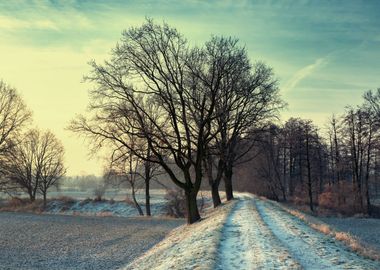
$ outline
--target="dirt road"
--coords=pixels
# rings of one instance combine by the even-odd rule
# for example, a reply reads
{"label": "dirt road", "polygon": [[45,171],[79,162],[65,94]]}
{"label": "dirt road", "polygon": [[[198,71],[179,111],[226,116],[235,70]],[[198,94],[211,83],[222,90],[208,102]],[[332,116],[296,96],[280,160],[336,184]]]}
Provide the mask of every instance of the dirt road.
{"label": "dirt road", "polygon": [[359,256],[341,243],[311,228],[302,221],[284,211],[274,203],[249,196],[242,196],[228,217],[222,233],[222,239],[219,250],[216,268],[225,270],[232,269],[380,269],[380,263]]}

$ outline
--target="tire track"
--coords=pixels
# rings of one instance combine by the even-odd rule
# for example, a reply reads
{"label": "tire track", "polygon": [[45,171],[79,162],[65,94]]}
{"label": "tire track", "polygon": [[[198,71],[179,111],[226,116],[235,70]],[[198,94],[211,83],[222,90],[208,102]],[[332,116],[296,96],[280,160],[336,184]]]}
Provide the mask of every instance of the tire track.
{"label": "tire track", "polygon": [[290,215],[278,207],[271,203],[255,198],[254,200],[256,204],[259,214],[268,227],[273,233],[292,255],[301,265],[304,269],[380,269],[380,265],[376,262],[363,258],[351,251],[347,247],[328,236],[316,231],[297,218]]}
{"label": "tire track", "polygon": [[221,242],[219,249],[216,269],[221,269],[225,270],[232,269],[300,269],[300,265],[295,261],[272,233],[260,217],[253,201],[249,198],[244,198],[237,203],[227,219],[223,229]]}

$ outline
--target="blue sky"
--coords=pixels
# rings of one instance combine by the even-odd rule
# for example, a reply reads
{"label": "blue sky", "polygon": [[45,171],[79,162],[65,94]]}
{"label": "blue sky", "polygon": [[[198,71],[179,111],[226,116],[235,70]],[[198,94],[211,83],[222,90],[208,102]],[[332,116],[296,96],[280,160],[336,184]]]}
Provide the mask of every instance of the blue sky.
{"label": "blue sky", "polygon": [[329,115],[342,112],[345,106],[359,104],[363,91],[380,87],[380,1],[181,1],[32,1],[13,0],[0,2],[0,77],[19,90],[34,113],[35,124],[42,128],[49,128],[64,142],[70,174],[87,173],[101,173],[102,160],[88,160],[84,143],[64,129],[75,114],[84,112],[88,101],[87,90],[89,86],[81,83],[82,77],[90,71],[87,62],[92,59],[99,61],[107,58],[109,52],[119,39],[122,30],[142,23],[147,15],[158,22],[164,21],[177,28],[194,44],[200,44],[210,38],[211,34],[237,37],[246,46],[252,61],[261,60],[271,66],[279,80],[282,96],[290,105],[282,114],[284,120],[291,116],[310,118],[322,127]]}

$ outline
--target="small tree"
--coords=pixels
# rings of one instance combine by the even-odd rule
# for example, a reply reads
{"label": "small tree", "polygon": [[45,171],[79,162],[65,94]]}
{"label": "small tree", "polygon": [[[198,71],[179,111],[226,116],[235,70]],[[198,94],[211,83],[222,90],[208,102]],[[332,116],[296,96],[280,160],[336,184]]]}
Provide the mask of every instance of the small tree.
{"label": "small tree", "polygon": [[145,215],[136,197],[136,193],[140,187],[139,182],[142,180],[138,172],[139,165],[142,165],[141,160],[135,156],[130,151],[126,153],[122,152],[118,149],[119,150],[114,151],[112,156],[110,165],[108,170],[105,174],[105,178],[108,183],[114,186],[119,186],[123,184],[127,184],[131,188],[131,192],[133,203],[136,208],[141,216]]}
{"label": "small tree", "polygon": [[46,206],[46,200],[48,189],[53,186],[57,186],[59,181],[65,175],[66,171],[63,160],[64,154],[64,150],[63,146],[53,133],[47,131],[42,134],[38,143],[37,148],[38,150],[36,158],[36,177],[40,177],[39,184],[39,190],[43,197],[44,202],[44,206]]}

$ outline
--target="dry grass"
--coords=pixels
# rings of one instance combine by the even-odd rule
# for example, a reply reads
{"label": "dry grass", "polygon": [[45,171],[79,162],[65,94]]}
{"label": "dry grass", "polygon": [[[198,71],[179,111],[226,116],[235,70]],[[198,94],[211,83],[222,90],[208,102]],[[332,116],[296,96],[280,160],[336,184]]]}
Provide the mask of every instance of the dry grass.
{"label": "dry grass", "polygon": [[328,235],[339,241],[343,243],[347,246],[353,251],[363,256],[364,257],[369,258],[373,260],[380,261],[380,255],[377,250],[376,250],[361,242],[360,240],[346,232],[337,231],[321,221],[311,216],[301,212],[300,211],[281,204],[278,204],[281,208],[290,214],[297,217],[302,220],[311,227],[316,230],[326,235]]}
{"label": "dry grass", "polygon": [[16,197],[13,197],[4,204],[0,209],[0,211],[15,212],[25,212],[38,213],[38,214],[42,213],[43,209],[43,200],[38,199],[32,202],[28,200]]}
{"label": "dry grass", "polygon": [[[36,199],[36,200],[32,202],[28,199],[21,198],[17,197],[12,197],[12,198],[4,202],[2,206],[0,207],[0,211],[13,212],[26,212],[40,214],[44,211],[44,203],[42,199]],[[63,208],[67,208],[76,201],[72,198],[67,196],[61,196],[61,197],[50,199],[47,201],[48,203],[52,201],[59,201],[63,203]]]}
{"label": "dry grass", "polygon": [[103,217],[109,217],[113,216],[113,213],[108,211],[106,211],[102,212],[96,213],[96,216]]}

